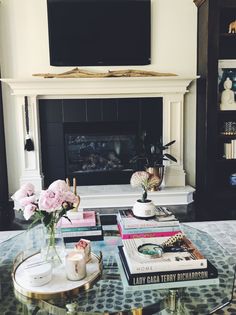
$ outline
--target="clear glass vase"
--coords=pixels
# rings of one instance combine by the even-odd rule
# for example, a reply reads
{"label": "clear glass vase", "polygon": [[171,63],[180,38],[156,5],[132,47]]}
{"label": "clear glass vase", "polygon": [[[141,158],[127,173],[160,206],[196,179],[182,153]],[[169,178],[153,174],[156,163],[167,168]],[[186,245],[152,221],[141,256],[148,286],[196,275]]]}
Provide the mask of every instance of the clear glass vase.
{"label": "clear glass vase", "polygon": [[53,223],[46,227],[44,225],[43,232],[43,244],[41,250],[42,261],[43,260],[49,262],[55,267],[63,263],[64,258],[65,254],[65,246],[60,227],[57,227],[55,223]]}

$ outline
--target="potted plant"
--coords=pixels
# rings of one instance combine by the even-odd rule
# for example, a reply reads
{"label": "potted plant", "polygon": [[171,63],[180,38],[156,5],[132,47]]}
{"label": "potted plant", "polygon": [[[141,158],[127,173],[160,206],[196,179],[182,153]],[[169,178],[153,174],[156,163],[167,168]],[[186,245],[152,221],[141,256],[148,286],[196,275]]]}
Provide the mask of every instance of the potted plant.
{"label": "potted plant", "polygon": [[157,186],[152,187],[152,190],[158,190],[162,182],[164,174],[164,165],[163,161],[168,160],[172,161],[177,162],[176,158],[170,154],[163,152],[166,150],[177,141],[173,140],[163,145],[161,141],[156,141],[150,138],[146,132],[144,132],[141,138],[140,149],[140,153],[132,158],[130,161],[131,164],[136,164],[136,168],[142,168],[152,175],[159,177],[160,180]]}
{"label": "potted plant", "polygon": [[136,217],[143,218],[149,218],[154,216],[155,214],[156,208],[152,201],[148,199],[147,198],[147,193],[151,188],[159,183],[160,179],[156,176],[154,176],[145,171],[140,171],[136,172],[131,176],[130,183],[132,187],[141,187],[142,191],[142,197],[136,201],[136,202],[133,207],[133,213]]}

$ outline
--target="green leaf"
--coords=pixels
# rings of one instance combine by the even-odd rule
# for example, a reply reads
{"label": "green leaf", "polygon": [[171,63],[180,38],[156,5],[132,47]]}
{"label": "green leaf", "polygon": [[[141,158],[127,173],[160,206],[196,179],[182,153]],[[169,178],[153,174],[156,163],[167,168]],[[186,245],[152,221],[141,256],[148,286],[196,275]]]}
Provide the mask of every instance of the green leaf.
{"label": "green leaf", "polygon": [[165,154],[164,154],[167,158],[175,162],[177,162],[177,159],[171,155],[167,153]]}
{"label": "green leaf", "polygon": [[176,142],[176,140],[172,140],[174,141],[171,141],[168,143],[163,146],[166,147],[167,147],[171,145]]}

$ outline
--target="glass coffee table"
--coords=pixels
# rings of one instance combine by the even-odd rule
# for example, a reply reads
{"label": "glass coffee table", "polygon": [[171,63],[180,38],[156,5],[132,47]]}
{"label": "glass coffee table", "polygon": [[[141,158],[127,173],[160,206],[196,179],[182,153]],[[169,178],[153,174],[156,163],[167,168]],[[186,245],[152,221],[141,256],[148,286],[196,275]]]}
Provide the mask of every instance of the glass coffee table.
{"label": "glass coffee table", "polygon": [[211,314],[229,303],[232,298],[235,270],[235,261],[233,257],[212,238],[209,234],[183,224],[181,229],[213,264],[218,269],[219,277],[219,284],[215,285],[193,286],[163,289],[154,289],[152,285],[148,286],[145,290],[136,289],[132,291],[123,284],[117,262],[117,245],[123,244],[116,230],[110,231],[106,229],[103,241],[92,242],[92,250],[95,254],[102,250],[103,258],[103,273],[101,279],[90,289],[81,293],[75,297],[70,297],[45,301],[41,300],[35,300],[28,298],[14,290],[11,275],[14,258],[20,251],[34,248],[35,251],[40,248],[40,241],[38,235],[38,228],[36,227],[28,232],[25,231],[15,237],[0,244],[0,314],[8,315],[23,314],[42,315],[51,314],[55,315],[78,314],[151,314],[202,314]]}

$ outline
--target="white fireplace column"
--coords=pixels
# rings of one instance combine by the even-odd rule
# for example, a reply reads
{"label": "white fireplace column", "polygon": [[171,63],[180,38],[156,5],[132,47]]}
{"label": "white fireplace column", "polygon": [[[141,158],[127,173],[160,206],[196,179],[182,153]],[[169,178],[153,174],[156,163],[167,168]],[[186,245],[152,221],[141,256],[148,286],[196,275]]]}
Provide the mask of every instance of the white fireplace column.
{"label": "white fireplace column", "polygon": [[[126,98],[161,97],[163,102],[163,144],[164,144],[176,139],[176,143],[171,146],[164,152],[171,154],[176,157],[177,163],[170,161],[166,161],[164,186],[185,186],[185,172],[183,162],[183,115],[184,95],[187,91],[187,87],[194,78],[184,78],[176,75],[172,77],[149,77],[119,78],[53,79],[36,78],[26,80],[2,79],[2,81],[8,84],[12,90],[12,94],[16,97],[18,109],[20,110],[19,135],[19,140],[21,143],[20,161],[21,173],[20,184],[27,182],[33,183],[38,191],[43,188],[43,176],[41,162],[41,148],[38,105],[38,99],[67,99],[72,98],[76,99],[103,98]],[[30,135],[34,143],[34,151],[29,152],[24,150],[24,143],[26,136],[24,105],[24,96],[28,96],[28,103],[30,127]]]}

